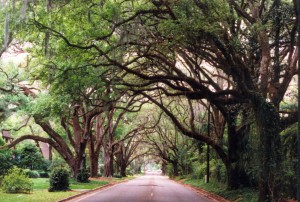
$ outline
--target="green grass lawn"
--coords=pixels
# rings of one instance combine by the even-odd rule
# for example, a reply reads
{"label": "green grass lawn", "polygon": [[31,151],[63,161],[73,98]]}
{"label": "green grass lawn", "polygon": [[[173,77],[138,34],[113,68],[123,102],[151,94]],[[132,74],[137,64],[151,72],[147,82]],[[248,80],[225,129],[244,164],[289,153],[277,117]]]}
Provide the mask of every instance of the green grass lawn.
{"label": "green grass lawn", "polygon": [[125,176],[127,177],[117,178],[113,178],[113,181],[118,182],[120,182],[126,180],[130,180],[136,178],[136,176]]}
{"label": "green grass lawn", "polygon": [[48,192],[48,190],[33,190],[33,192],[29,194],[11,194],[0,192],[0,201],[3,202],[42,202],[54,202],[68,197],[80,193],[80,192],[69,191],[67,192]]}
{"label": "green grass lawn", "polygon": [[[71,179],[70,180],[70,188],[71,190],[80,189],[80,190],[87,189],[93,189],[102,186],[106,184],[108,184],[108,182],[104,181],[98,181],[92,180],[88,183],[80,183],[75,181],[77,180]],[[47,189],[48,189],[49,185],[49,179],[47,178],[35,178],[30,180],[34,181],[32,182],[34,183],[33,188],[34,190]]]}
{"label": "green grass lawn", "polygon": [[31,179],[33,182],[33,192],[29,194],[11,194],[0,192],[0,201],[3,202],[41,202],[39,201],[48,202],[54,202],[80,193],[81,191],[93,189],[102,186],[106,184],[108,184],[108,182],[104,181],[99,181],[93,180],[88,183],[80,183],[73,179],[70,179],[70,187],[71,191],[55,192],[48,192],[49,183],[49,179],[47,178],[34,178],[36,179]]}
{"label": "green grass lawn", "polygon": [[220,183],[213,182],[207,183],[204,182],[204,180],[187,178],[183,182],[183,183],[191,185],[195,187],[198,187],[203,189],[212,193],[214,193],[227,199],[231,201],[246,202],[254,202],[258,201],[258,193],[256,190],[249,188],[244,188],[236,190],[232,190],[232,191],[227,190],[225,185]]}

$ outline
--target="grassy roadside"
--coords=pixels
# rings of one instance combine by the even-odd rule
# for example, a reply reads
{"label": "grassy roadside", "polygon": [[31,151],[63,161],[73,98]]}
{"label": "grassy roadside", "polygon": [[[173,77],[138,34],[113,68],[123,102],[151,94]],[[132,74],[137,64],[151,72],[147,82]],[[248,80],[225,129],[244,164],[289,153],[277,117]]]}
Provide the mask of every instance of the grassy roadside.
{"label": "grassy roadside", "polygon": [[[86,189],[87,190],[96,188],[104,185],[110,183],[106,181],[91,180],[89,183],[80,183],[73,179],[70,179],[70,189],[73,190],[78,190],[76,189],[82,190]],[[30,180],[32,180],[34,185],[33,188],[35,190],[48,189],[49,185],[49,179],[47,178],[37,178],[33,179]]]}
{"label": "grassy roadside", "polygon": [[76,195],[84,191],[91,190],[102,186],[108,184],[112,184],[135,178],[133,176],[122,178],[97,178],[91,179],[89,183],[80,183],[73,179],[70,179],[70,191],[58,192],[48,192],[49,182],[49,178],[37,178],[31,179],[33,182],[33,189],[32,193],[28,194],[19,193],[13,194],[3,193],[0,189],[0,201],[3,202],[42,202],[40,201],[47,202],[54,202],[72,196]]}
{"label": "grassy roadside", "polygon": [[209,192],[213,193],[222,197],[230,201],[243,202],[254,202],[258,201],[258,193],[256,190],[249,188],[244,188],[236,190],[230,190],[232,191],[227,190],[225,185],[223,184],[214,182],[206,183],[202,180],[189,178],[184,178],[186,179],[174,179],[181,182],[182,183],[190,185],[194,187],[203,189]]}
{"label": "grassy roadside", "polygon": [[11,194],[0,192],[0,196],[1,202],[42,202],[40,201],[47,202],[54,202],[77,194],[81,192],[76,191],[58,192],[48,192],[48,190],[33,190],[33,192],[29,194]]}

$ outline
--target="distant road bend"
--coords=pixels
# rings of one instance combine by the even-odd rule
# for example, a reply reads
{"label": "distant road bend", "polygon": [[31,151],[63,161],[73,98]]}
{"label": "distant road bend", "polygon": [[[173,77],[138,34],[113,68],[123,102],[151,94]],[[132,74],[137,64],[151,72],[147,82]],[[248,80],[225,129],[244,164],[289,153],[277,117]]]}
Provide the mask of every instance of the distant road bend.
{"label": "distant road bend", "polygon": [[146,175],[124,183],[118,184],[108,188],[87,194],[77,198],[70,200],[70,202],[212,202],[214,201],[204,196],[201,196],[197,193],[190,189],[170,180],[166,177],[157,175]]}

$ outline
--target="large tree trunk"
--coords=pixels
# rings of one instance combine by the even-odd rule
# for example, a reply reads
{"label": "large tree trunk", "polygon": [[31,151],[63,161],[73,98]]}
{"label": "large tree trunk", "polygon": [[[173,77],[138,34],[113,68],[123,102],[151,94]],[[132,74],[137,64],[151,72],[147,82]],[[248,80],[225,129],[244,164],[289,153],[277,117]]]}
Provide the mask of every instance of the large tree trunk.
{"label": "large tree trunk", "polygon": [[81,168],[83,158],[76,157],[75,159],[66,160],[67,164],[70,166],[71,170],[71,176],[74,178],[76,178],[79,172],[79,171]]}
{"label": "large tree trunk", "polygon": [[90,138],[88,143],[89,147],[88,146],[89,151],[90,169],[90,173],[91,177],[98,177],[99,158],[100,151],[102,143],[103,138],[104,136],[103,121],[101,116],[97,116],[95,120],[96,120],[95,128],[95,132],[90,134]]}
{"label": "large tree trunk", "polygon": [[226,164],[227,180],[227,185],[228,189],[238,189],[239,187],[248,186],[250,185],[249,178],[249,177],[245,171],[246,170],[237,163],[231,163],[227,165]]}
{"label": "large tree trunk", "polygon": [[89,148],[88,146],[89,152],[89,157],[90,169],[90,173],[91,177],[98,177],[99,158],[100,150],[100,146],[98,149],[96,144],[96,149],[95,147],[93,138],[91,138],[91,140],[89,142]]}
{"label": "large tree trunk", "polygon": [[126,163],[122,162],[120,168],[120,173],[122,177],[126,177],[126,167],[127,169]]}
{"label": "large tree trunk", "polygon": [[103,154],[104,154],[103,158],[104,162],[104,171],[103,176],[106,177],[112,177],[113,175],[113,152],[111,151],[104,151]]}
{"label": "large tree trunk", "polygon": [[161,166],[162,174],[162,175],[166,175],[166,164],[163,160],[162,162],[162,166],[161,164],[162,168]]}
{"label": "large tree trunk", "polygon": [[[226,117],[227,122],[228,132],[228,153],[229,163],[228,161],[226,166],[227,176],[227,186],[229,190],[236,189],[240,187],[245,187],[250,185],[249,181],[249,177],[246,173],[245,168],[241,165],[244,163],[240,162],[244,159],[241,159],[241,155],[244,151],[243,147],[245,147],[245,136],[248,136],[249,131],[247,130],[248,126],[247,124],[240,129],[240,131],[237,131],[236,121],[239,110],[239,109],[234,108],[234,109],[230,111],[227,118]],[[244,117],[245,120],[248,117]]]}
{"label": "large tree trunk", "polygon": [[90,173],[91,177],[98,177],[98,167],[99,163],[98,159],[98,155],[93,154],[95,153],[91,153],[89,154],[90,166]]}
{"label": "large tree trunk", "polygon": [[274,106],[270,103],[266,102],[264,98],[259,96],[253,96],[253,101],[256,120],[257,130],[260,140],[260,146],[259,144],[260,152],[260,161],[259,194],[259,202],[276,201],[278,198],[278,185],[277,181],[281,165],[280,139],[279,132],[279,124],[280,122],[278,113]]}
{"label": "large tree trunk", "polygon": [[179,176],[179,171],[178,162],[172,162],[173,170],[173,175],[174,177]]}

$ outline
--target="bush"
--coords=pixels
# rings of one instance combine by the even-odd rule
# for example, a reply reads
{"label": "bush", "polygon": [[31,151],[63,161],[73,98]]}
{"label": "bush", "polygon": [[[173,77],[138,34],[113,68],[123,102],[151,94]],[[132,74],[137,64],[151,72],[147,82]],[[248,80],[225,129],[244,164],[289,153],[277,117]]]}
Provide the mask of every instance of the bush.
{"label": "bush", "polygon": [[49,178],[49,173],[45,171],[38,171],[40,176],[40,178]]}
{"label": "bush", "polygon": [[297,173],[295,172],[297,167],[297,160],[291,161],[284,160],[283,165],[284,169],[281,170],[281,175],[279,176],[278,183],[281,186],[278,186],[279,191],[282,198],[296,198],[297,196],[297,186],[295,186],[297,183]]}
{"label": "bush", "polygon": [[58,168],[60,169],[55,169],[51,172],[50,179],[50,186],[48,191],[50,192],[57,191],[62,191],[69,190],[69,174],[67,169],[63,168]]}
{"label": "bush", "polygon": [[80,170],[76,178],[78,182],[82,182],[86,183],[89,182],[89,178],[90,176],[89,172],[85,169],[80,169]]}
{"label": "bush", "polygon": [[194,170],[192,175],[191,176],[195,179],[204,179],[204,177],[206,173],[206,163],[197,163],[199,162],[195,163],[193,170]]}
{"label": "bush", "polygon": [[119,174],[114,174],[113,177],[116,178],[121,178],[123,177]]}
{"label": "bush", "polygon": [[210,162],[211,164],[211,177],[215,179],[218,183],[219,182],[225,183],[227,178],[225,177],[227,177],[225,165],[219,160],[214,160],[213,158]]}
{"label": "bush", "polygon": [[39,178],[40,176],[39,172],[34,170],[26,169],[24,171],[26,175],[30,178]]}
{"label": "bush", "polygon": [[30,193],[33,187],[33,184],[29,178],[23,171],[23,170],[17,167],[13,167],[13,168],[9,170],[7,175],[5,175],[3,180],[2,183],[2,190],[7,193]]}
{"label": "bush", "polygon": [[126,175],[133,176],[134,175],[134,171],[132,170],[130,170],[126,172],[128,174]]}

